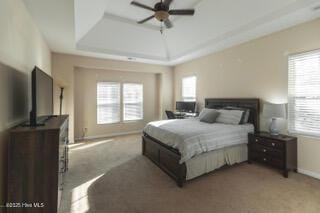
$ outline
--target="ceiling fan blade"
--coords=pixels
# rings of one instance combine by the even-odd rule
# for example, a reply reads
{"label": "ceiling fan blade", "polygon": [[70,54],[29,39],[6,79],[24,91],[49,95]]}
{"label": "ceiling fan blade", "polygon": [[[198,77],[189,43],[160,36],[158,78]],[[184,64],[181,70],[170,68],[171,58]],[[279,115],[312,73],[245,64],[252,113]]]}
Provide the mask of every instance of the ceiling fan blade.
{"label": "ceiling fan blade", "polygon": [[165,26],[169,29],[173,27],[172,22],[168,19],[167,18],[164,22]]}
{"label": "ceiling fan blade", "polygon": [[135,1],[132,1],[131,4],[138,7],[153,11],[155,11],[154,8],[148,6]]}
{"label": "ceiling fan blade", "polygon": [[174,0],[164,0],[164,4],[168,6],[169,7],[173,1]]}
{"label": "ceiling fan blade", "polygon": [[142,24],[154,18],[156,16],[153,15],[149,17],[138,22],[136,23],[141,24]]}
{"label": "ceiling fan blade", "polygon": [[171,15],[192,15],[190,16],[194,15],[195,11],[194,9],[182,9],[180,10],[170,10],[169,13]]}

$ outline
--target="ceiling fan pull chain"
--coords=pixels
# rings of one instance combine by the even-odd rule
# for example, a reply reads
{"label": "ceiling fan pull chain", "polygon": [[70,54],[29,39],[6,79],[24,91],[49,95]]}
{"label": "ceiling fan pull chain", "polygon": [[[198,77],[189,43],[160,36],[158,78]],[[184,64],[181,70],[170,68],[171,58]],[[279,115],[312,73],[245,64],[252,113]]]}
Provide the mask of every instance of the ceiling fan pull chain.
{"label": "ceiling fan pull chain", "polygon": [[163,22],[161,22],[160,27],[160,33],[163,34]]}

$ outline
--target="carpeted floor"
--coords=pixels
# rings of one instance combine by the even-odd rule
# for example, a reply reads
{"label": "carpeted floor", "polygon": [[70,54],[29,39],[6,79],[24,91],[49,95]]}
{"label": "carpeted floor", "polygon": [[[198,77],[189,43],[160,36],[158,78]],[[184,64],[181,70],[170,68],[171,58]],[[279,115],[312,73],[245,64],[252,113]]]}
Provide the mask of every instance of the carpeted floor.
{"label": "carpeted floor", "polygon": [[66,179],[60,212],[65,213],[73,212],[118,213],[124,212],[133,213],[172,213],[200,213],[257,212],[275,213],[282,212],[299,213],[320,212],[320,181],[297,173],[291,173],[288,179],[283,178],[278,171],[256,164],[249,165],[245,163],[213,172],[189,182],[182,188],[178,188],[173,180],[141,154],[141,138],[138,134],[71,145],[70,166]]}

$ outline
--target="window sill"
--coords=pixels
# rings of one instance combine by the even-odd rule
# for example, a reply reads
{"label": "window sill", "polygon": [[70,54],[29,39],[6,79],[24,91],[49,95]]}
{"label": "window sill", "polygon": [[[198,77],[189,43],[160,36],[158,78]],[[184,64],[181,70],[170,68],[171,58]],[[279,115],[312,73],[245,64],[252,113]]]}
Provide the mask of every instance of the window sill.
{"label": "window sill", "polygon": [[119,122],[109,123],[97,123],[97,125],[108,125],[121,124],[120,120]]}
{"label": "window sill", "polygon": [[135,123],[140,122],[145,120],[143,119],[138,119],[140,120],[135,120],[125,121],[121,122],[126,124],[129,123]]}
{"label": "window sill", "polygon": [[144,119],[140,119],[138,120],[126,121],[122,121],[111,123],[103,123],[101,124],[97,123],[97,125],[111,125],[120,124],[124,124],[135,123],[144,121]]}
{"label": "window sill", "polygon": [[316,135],[309,134],[301,132],[289,131],[288,130],[288,134],[292,135],[296,137],[302,137],[309,138],[313,139],[320,140],[320,136]]}

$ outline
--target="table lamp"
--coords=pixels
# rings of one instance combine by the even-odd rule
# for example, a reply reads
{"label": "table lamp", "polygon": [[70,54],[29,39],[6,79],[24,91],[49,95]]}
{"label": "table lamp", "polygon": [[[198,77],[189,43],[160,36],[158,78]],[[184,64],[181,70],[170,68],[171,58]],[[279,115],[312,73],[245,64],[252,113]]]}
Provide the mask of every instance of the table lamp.
{"label": "table lamp", "polygon": [[271,118],[271,122],[269,126],[269,131],[271,135],[279,135],[279,130],[277,129],[276,122],[277,118],[286,118],[286,104],[277,104],[265,103],[263,106],[263,116],[269,118]]}

